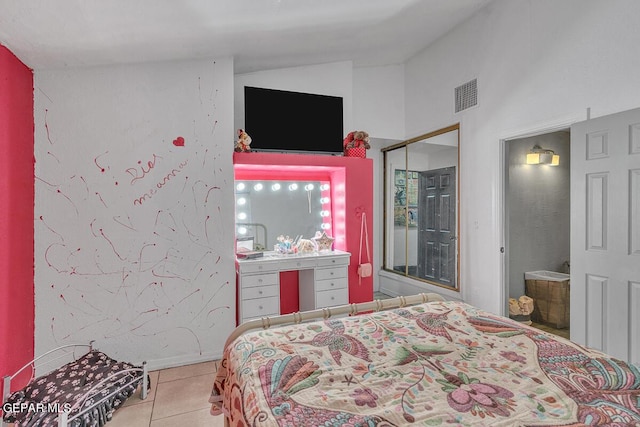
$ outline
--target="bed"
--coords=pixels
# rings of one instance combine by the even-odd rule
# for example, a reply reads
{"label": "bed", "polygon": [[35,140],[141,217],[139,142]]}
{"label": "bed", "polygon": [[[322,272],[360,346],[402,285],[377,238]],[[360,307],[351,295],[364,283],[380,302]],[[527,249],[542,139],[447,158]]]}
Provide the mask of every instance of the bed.
{"label": "bed", "polygon": [[[121,406],[140,387],[141,398],[146,399],[149,383],[146,362],[140,367],[124,362],[118,362],[93,347],[93,342],[88,345],[84,344],[71,344],[62,346],[45,353],[25,365],[13,375],[4,378],[3,393],[3,410],[2,427],[9,423],[21,427],[102,427],[112,418],[113,412]],[[23,388],[10,394],[11,380],[26,369],[31,369],[32,374],[31,381]],[[35,372],[61,359],[73,358],[73,360],[36,378]]]}
{"label": "bed", "polygon": [[[356,305],[315,311],[321,319],[311,321],[303,314],[282,316],[289,324],[272,328],[279,319],[264,319],[241,325],[228,339],[211,394],[212,415],[224,414],[226,423],[233,426],[397,426],[405,425],[518,426],[640,426],[640,372],[638,367],[506,318],[491,314],[464,303],[452,301],[432,301],[432,296],[421,295],[365,304],[364,309],[373,311],[362,315]],[[260,330],[243,333],[252,327]],[[347,314],[336,318],[336,313]]]}

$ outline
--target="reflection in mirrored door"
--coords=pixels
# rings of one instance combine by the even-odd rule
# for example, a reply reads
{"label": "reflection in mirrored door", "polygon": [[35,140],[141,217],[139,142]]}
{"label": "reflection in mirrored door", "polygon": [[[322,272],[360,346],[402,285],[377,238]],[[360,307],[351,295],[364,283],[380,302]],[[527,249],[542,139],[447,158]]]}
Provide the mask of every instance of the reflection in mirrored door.
{"label": "reflection in mirrored door", "polygon": [[384,149],[385,181],[385,242],[384,269],[449,289],[459,290],[458,275],[458,219],[459,215],[458,188],[458,160],[459,126],[455,125],[450,127],[406,141]]}
{"label": "reflection in mirrored door", "polygon": [[405,227],[407,220],[408,214],[406,206],[406,150],[402,149],[397,149],[389,152],[385,154],[386,161],[385,165],[387,172],[385,175],[385,188],[390,190],[386,192],[385,205],[385,268],[391,269],[406,275],[408,266],[412,263],[407,260],[407,249]]}
{"label": "reflection in mirrored door", "polygon": [[456,235],[455,230],[456,206],[455,202],[456,196],[456,166],[442,168],[419,173],[419,178],[418,223],[418,261],[416,276],[446,286],[455,287],[455,259]]}

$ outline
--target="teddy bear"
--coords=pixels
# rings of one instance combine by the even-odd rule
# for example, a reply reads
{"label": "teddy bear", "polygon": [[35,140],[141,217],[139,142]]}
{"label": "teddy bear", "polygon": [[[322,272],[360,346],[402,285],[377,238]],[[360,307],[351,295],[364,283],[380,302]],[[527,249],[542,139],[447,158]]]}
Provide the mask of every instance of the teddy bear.
{"label": "teddy bear", "polygon": [[344,149],[357,148],[362,146],[366,149],[370,148],[369,140],[369,136],[367,132],[363,131],[354,131],[348,133],[346,138],[344,140]]}
{"label": "teddy bear", "polygon": [[247,152],[251,151],[250,145],[252,140],[250,136],[242,129],[238,129],[237,133],[238,135],[238,140],[235,144],[234,149],[235,152]]}

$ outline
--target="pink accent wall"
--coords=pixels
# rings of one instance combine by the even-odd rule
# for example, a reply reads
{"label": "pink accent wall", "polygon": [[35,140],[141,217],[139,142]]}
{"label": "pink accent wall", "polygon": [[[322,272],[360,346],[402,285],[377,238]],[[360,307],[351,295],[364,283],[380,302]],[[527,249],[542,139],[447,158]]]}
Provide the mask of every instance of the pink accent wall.
{"label": "pink accent wall", "polygon": [[[5,47],[0,45],[0,122],[0,208],[0,378],[15,372],[34,357],[34,164],[33,73]],[[29,371],[15,380],[12,390],[23,387],[28,380]]]}
{"label": "pink accent wall", "polygon": [[[333,221],[332,236],[336,239],[333,248],[350,252],[351,258],[349,269],[349,303],[370,302],[373,298],[373,277],[363,278],[360,283],[357,273],[361,223],[361,214],[365,212],[368,231],[370,252],[373,252],[373,159],[366,159],[324,155],[257,153],[234,153],[235,179],[327,180],[331,182],[332,215]],[[297,311],[298,307],[293,307],[291,300],[281,301],[281,308],[289,311]],[[366,257],[366,249],[363,248],[363,262]],[[291,286],[289,277],[286,286]],[[377,267],[374,263],[374,272]]]}

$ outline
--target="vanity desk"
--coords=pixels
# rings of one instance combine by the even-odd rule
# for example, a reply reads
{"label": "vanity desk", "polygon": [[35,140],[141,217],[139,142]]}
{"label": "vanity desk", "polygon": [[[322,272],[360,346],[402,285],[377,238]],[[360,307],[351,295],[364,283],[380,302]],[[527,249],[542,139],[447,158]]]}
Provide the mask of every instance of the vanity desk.
{"label": "vanity desk", "polygon": [[335,250],[333,251],[307,254],[279,255],[274,252],[265,252],[263,257],[252,259],[237,259],[238,291],[238,322],[242,323],[252,319],[280,314],[280,272],[289,271],[299,271],[299,310],[304,311],[349,303],[348,268],[351,253]]}

